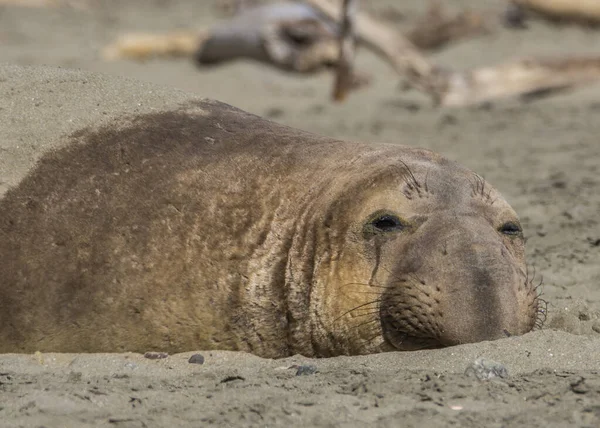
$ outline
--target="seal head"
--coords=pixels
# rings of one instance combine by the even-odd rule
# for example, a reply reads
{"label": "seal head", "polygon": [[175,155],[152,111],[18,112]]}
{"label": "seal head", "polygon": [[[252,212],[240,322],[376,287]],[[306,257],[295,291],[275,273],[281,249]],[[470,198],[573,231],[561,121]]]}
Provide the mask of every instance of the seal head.
{"label": "seal head", "polygon": [[[367,164],[360,167],[363,177],[349,180],[326,211],[317,231],[318,259],[312,297],[315,331],[327,330],[330,338],[361,337],[360,349],[343,349],[345,353],[395,349],[410,350],[497,339],[530,331],[538,322],[542,308],[525,261],[525,241],[517,214],[497,191],[476,174],[432,152],[420,149],[403,148],[402,156],[381,161],[378,169],[369,174]],[[318,352],[336,353],[335,347]]]}

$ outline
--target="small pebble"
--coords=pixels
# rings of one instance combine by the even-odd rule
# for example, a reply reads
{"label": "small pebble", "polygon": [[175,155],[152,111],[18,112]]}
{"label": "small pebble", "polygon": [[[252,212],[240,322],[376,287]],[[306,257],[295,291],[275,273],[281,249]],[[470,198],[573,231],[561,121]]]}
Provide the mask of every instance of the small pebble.
{"label": "small pebble", "polygon": [[164,359],[168,357],[169,355],[168,353],[162,352],[147,352],[144,354],[144,358],[151,359]]}
{"label": "small pebble", "polygon": [[199,354],[194,354],[189,358],[188,363],[195,364],[203,364],[205,360],[203,355]]}
{"label": "small pebble", "polygon": [[470,365],[465,371],[465,375],[468,377],[475,377],[480,380],[487,380],[498,377],[503,378],[508,378],[508,372],[505,366],[499,363],[493,361],[480,358]]}
{"label": "small pebble", "polygon": [[313,365],[302,365],[298,366],[295,367],[297,367],[296,376],[307,375],[312,375],[316,373],[317,371],[317,367]]}
{"label": "small pebble", "polygon": [[578,377],[578,378],[570,382],[570,386],[572,391],[575,393],[580,394],[584,394],[588,393],[590,389],[589,388],[587,384],[586,386],[585,379],[582,377]]}

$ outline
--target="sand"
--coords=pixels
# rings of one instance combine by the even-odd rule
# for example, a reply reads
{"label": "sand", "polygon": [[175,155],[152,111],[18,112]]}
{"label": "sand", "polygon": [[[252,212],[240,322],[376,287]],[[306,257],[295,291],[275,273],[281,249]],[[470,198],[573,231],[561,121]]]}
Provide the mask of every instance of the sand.
{"label": "sand", "polygon": [[[87,8],[74,7],[43,9],[0,6],[0,63],[27,65],[49,65],[119,75],[169,87],[161,90],[166,102],[176,101],[178,90],[218,99],[286,124],[334,137],[417,145],[433,149],[479,172],[502,192],[520,215],[528,238],[528,261],[543,281],[544,298],[549,302],[549,317],[543,329],[518,337],[439,350],[313,360],[298,356],[282,360],[267,360],[242,353],[197,351],[152,361],[137,354],[72,355],[68,354],[0,355],[0,426],[9,427],[296,426],[351,426],[600,427],[600,143],[600,87],[592,87],[532,103],[512,101],[458,110],[437,110],[419,93],[400,91],[396,75],[381,61],[367,52],[359,52],[358,67],[374,75],[374,85],[354,94],[343,106],[329,103],[331,76],[325,74],[310,78],[287,75],[258,64],[243,62],[198,71],[189,60],[103,63],[99,55],[101,47],[126,31],[163,31],[206,26],[218,19],[211,1],[166,0],[86,1]],[[433,56],[440,63],[461,68],[498,62],[515,55],[592,52],[600,41],[600,33],[575,27],[556,28],[533,22],[528,30],[511,32],[500,28],[490,36],[462,43]],[[8,138],[1,143],[2,192],[34,158]],[[478,357],[498,363],[509,372],[505,376],[483,381],[464,374]],[[503,1],[481,1],[451,1],[452,6],[486,7],[492,14],[502,10]],[[407,18],[415,17],[423,5],[419,0],[401,2]],[[133,102],[126,92],[109,94],[109,104],[126,106]],[[200,352],[205,358],[204,364],[189,364],[189,357]],[[377,9],[394,2],[372,1],[370,8]],[[5,89],[19,83],[4,79]]]}

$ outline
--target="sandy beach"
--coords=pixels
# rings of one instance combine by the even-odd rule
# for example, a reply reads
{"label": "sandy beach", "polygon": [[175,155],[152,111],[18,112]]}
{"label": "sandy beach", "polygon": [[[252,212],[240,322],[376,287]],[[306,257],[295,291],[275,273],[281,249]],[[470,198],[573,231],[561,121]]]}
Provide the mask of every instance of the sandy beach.
{"label": "sandy beach", "polygon": [[[600,427],[600,143],[600,84],[533,102],[513,100],[460,109],[438,109],[421,93],[403,91],[396,73],[370,52],[358,51],[357,68],[372,75],[373,84],[352,94],[345,104],[332,104],[329,99],[333,77],[326,73],[310,77],[293,76],[249,61],[198,70],[190,59],[104,62],[99,51],[121,34],[133,31],[156,32],[206,27],[222,18],[211,1],[173,0],[88,1],[48,9],[0,5],[0,64],[59,67],[126,77],[162,87],[166,98],[170,89],[216,99],[279,122],[323,135],[352,140],[407,144],[432,149],[475,170],[501,191],[520,216],[527,239],[528,262],[543,282],[543,298],[548,301],[548,317],[542,329],[519,337],[436,350],[311,360],[300,355],[281,360],[262,359],[248,354],[199,350],[152,360],[138,354],[64,354],[0,355],[0,427],[312,426],[321,427],[381,426],[542,427]],[[463,69],[530,55],[593,53],[600,42],[600,32],[578,27],[556,27],[534,20],[525,31],[503,29],[498,18],[505,2],[448,1],[451,9],[466,7],[483,10],[496,20],[491,34],[454,45],[431,56],[442,65]],[[406,16],[398,25],[402,29],[423,11],[423,2],[415,0],[400,2],[370,1],[369,9],[383,9],[392,4]],[[504,375],[486,381],[470,375],[475,361],[482,358]],[[9,90],[19,82],[0,81],[1,108],[10,108],[19,96]],[[19,155],[18,142],[5,140],[0,147]],[[112,103],[127,101],[127,92],[110,94]],[[202,365],[187,362],[194,353],[205,357]],[[7,190],[10,181],[0,182],[0,190]]]}

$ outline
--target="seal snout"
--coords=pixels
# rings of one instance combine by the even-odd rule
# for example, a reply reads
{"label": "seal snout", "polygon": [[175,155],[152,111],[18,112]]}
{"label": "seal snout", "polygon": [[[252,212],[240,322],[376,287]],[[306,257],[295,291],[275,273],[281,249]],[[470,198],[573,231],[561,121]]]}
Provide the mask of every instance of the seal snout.
{"label": "seal snout", "polygon": [[430,247],[440,248],[439,254],[430,252],[424,258],[418,241],[410,243],[413,250],[398,266],[393,278],[399,278],[404,274],[404,282],[396,281],[383,309],[382,318],[389,342],[398,349],[414,349],[420,347],[449,346],[496,339],[523,334],[531,330],[535,322],[535,293],[527,282],[524,257],[521,252],[510,247],[513,242],[488,225],[472,221],[469,227],[456,227],[446,234],[439,230],[424,231],[419,240],[427,242]]}
{"label": "seal snout", "polygon": [[529,309],[533,296],[525,291],[526,281],[520,268],[520,261],[509,251],[500,239],[474,239],[470,242],[463,242],[458,249],[460,257],[451,257],[450,263],[455,267],[450,275],[451,283],[447,284],[447,292],[442,294],[440,305],[443,318],[443,327],[438,338],[443,346],[497,339],[514,335],[519,335],[531,330],[532,320]]}

